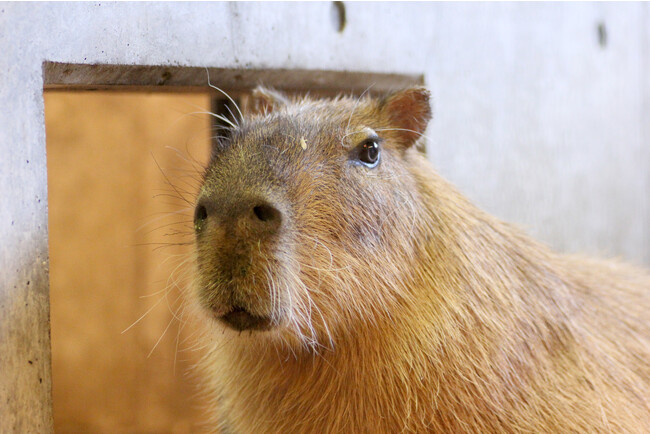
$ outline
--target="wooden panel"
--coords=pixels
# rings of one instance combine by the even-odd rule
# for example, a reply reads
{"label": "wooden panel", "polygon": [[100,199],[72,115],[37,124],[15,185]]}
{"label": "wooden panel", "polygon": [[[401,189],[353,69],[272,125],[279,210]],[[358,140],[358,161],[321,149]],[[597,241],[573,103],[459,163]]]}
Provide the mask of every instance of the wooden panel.
{"label": "wooden panel", "polygon": [[380,93],[425,83],[422,75],[361,72],[294,69],[241,69],[164,66],[122,65],[98,64],[94,65],[45,62],[43,66],[44,85],[47,90],[86,90],[90,89],[123,90],[138,89],[187,92],[208,90],[208,74],[212,84],[235,93],[248,90],[260,84],[291,91],[306,91],[329,94],[343,91],[359,94],[367,90],[372,93]]}
{"label": "wooden panel", "polygon": [[[186,285],[188,268],[181,264],[188,258],[189,245],[174,245],[192,240],[191,210],[166,183],[162,170],[189,200],[197,184],[198,168],[178,155],[187,155],[204,162],[208,154],[210,126],[208,116],[184,114],[209,109],[208,95],[175,94],[65,93],[45,94],[49,190],[51,312],[54,422],[56,432],[195,432],[201,420],[200,405],[194,398],[195,390],[186,373],[199,354],[191,349],[191,324],[181,328],[171,312],[179,312],[179,291],[174,283]],[[152,310],[139,322],[128,328],[153,305]],[[183,209],[181,214],[168,214]]]}

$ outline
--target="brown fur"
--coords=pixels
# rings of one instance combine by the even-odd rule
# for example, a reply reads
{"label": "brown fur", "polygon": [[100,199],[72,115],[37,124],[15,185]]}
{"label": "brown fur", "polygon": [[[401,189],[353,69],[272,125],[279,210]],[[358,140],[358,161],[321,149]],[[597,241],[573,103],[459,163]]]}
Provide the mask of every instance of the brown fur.
{"label": "brown fur", "polygon": [[[302,100],[292,103],[261,90],[262,106],[273,111],[248,117],[216,148],[198,201],[209,201],[217,209],[259,194],[282,212],[282,230],[268,238],[245,237],[247,229],[239,220],[232,227],[211,215],[197,240],[196,300],[205,323],[210,350],[203,363],[221,429],[228,432],[252,433],[309,432],[447,432],[451,433],[526,432],[650,432],[650,376],[649,273],[626,265],[559,255],[476,208],[438,175],[412,145],[430,118],[427,92],[414,88],[383,99]],[[234,331],[215,319],[234,304],[245,307],[252,314],[271,317],[273,327],[266,331]],[[370,127],[383,139],[380,165],[373,169],[351,163],[350,153],[366,136]]]}

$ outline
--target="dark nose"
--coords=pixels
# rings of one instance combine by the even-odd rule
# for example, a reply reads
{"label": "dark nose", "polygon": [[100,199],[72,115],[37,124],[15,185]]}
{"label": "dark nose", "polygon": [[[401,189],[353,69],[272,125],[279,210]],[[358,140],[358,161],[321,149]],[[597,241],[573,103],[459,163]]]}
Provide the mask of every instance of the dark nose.
{"label": "dark nose", "polygon": [[213,220],[214,224],[223,226],[227,235],[233,235],[239,238],[253,238],[262,239],[278,232],[283,222],[282,212],[270,202],[263,199],[241,199],[230,202],[216,201],[205,199],[198,204],[195,213],[195,227],[197,232],[201,232],[209,220]]}
{"label": "dark nose", "polygon": [[278,231],[282,223],[282,214],[277,208],[267,203],[262,202],[252,207],[251,211],[247,211],[248,215],[246,218],[251,228],[252,234],[272,234]]}

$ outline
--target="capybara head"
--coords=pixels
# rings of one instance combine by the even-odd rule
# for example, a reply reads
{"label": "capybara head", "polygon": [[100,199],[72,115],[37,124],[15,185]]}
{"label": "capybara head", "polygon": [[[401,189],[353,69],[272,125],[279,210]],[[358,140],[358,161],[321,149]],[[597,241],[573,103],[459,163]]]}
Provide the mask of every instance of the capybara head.
{"label": "capybara head", "polygon": [[419,157],[413,145],[423,133],[431,116],[428,91],[414,87],[381,99],[341,97],[333,100],[290,100],[284,95],[265,89],[258,89],[253,97],[258,110],[245,118],[215,145],[196,203],[195,216],[197,267],[196,289],[199,303],[215,325],[238,331],[247,331],[301,346],[332,345],[342,335],[360,325],[371,323],[377,315],[389,315],[392,306],[409,296],[400,283],[415,255],[418,223],[418,191],[406,160]]}

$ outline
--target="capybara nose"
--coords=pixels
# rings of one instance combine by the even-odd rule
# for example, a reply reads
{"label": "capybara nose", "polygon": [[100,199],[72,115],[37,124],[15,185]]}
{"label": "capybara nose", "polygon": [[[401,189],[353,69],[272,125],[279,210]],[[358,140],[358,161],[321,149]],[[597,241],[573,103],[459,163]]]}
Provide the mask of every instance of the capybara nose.
{"label": "capybara nose", "polygon": [[248,208],[247,214],[244,218],[248,220],[248,226],[250,226],[251,235],[270,235],[276,233],[282,225],[282,214],[276,207],[264,202],[260,202],[253,206]]}
{"label": "capybara nose", "polygon": [[218,198],[204,197],[197,206],[194,218],[195,229],[198,235],[214,224],[221,227],[225,232],[226,237],[233,236],[242,240],[250,238],[263,239],[277,233],[283,224],[283,215],[279,208],[265,199],[259,198],[238,198],[227,201]]}

